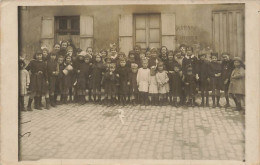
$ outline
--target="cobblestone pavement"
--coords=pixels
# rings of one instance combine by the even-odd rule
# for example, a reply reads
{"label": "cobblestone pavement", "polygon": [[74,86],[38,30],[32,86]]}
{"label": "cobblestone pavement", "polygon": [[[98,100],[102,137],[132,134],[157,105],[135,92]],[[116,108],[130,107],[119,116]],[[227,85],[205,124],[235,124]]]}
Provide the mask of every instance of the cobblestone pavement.
{"label": "cobblestone pavement", "polygon": [[[49,159],[169,159],[224,160],[244,160],[245,141],[244,130],[244,115],[232,109],[218,108],[203,108],[199,107],[189,108],[177,108],[169,106],[157,107],[159,106],[127,106],[123,107],[119,106],[109,107],[91,104],[80,105],[74,104],[68,104],[47,110],[28,112],[22,112],[20,121],[21,125],[20,134],[24,136],[20,138],[20,160],[26,160]],[[120,114],[118,109],[123,109],[125,118],[121,122],[120,118]],[[221,98],[221,105],[225,101]]]}

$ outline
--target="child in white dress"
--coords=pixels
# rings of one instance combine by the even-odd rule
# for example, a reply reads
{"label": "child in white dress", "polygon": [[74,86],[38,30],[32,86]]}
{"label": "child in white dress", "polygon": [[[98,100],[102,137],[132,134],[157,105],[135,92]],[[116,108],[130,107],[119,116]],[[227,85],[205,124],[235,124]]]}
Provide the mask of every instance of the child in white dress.
{"label": "child in white dress", "polygon": [[143,59],[142,62],[142,68],[140,68],[138,69],[137,78],[137,83],[139,92],[140,100],[141,104],[144,105],[148,103],[147,100],[148,102],[148,94],[150,74],[150,69],[148,67],[148,61],[147,59]]}
{"label": "child in white dress", "polygon": [[156,79],[158,83],[158,89],[159,97],[160,97],[159,99],[160,105],[166,105],[167,101],[166,98],[167,98],[166,96],[169,91],[169,79],[167,73],[168,72],[164,70],[164,66],[162,62],[159,62],[157,67],[158,71],[156,74]]}
{"label": "child in white dress", "polygon": [[152,66],[150,71],[149,86],[149,94],[151,98],[151,105],[158,105],[158,86],[156,78],[156,67],[154,66]]}

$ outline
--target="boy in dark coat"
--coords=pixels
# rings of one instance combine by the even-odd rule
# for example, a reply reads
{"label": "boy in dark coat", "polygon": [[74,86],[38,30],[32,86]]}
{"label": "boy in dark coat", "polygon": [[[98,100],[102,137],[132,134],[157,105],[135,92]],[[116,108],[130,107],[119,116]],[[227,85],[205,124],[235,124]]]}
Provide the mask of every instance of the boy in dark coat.
{"label": "boy in dark coat", "polygon": [[170,90],[171,94],[172,98],[173,96],[173,105],[177,107],[178,107],[178,98],[179,100],[182,95],[182,91],[183,93],[182,88],[183,88],[182,81],[183,74],[180,68],[181,68],[179,64],[177,63],[175,63],[174,66],[174,72],[172,73],[170,86],[171,92]]}
{"label": "boy in dark coat", "polygon": [[139,99],[138,98],[138,90],[137,81],[137,77],[138,65],[134,63],[132,63],[131,66],[131,72],[129,74],[130,85],[129,90],[130,88],[129,92],[130,98],[133,94],[134,98],[135,99],[131,102],[134,104],[137,104]]}
{"label": "boy in dark coat", "polygon": [[116,73],[118,74],[119,78],[119,89],[120,99],[120,103],[124,105],[126,104],[126,96],[127,96],[130,83],[129,80],[129,74],[130,70],[126,65],[126,59],[124,58],[120,58],[120,66],[117,67],[117,69]]}
{"label": "boy in dark coat", "polygon": [[205,102],[204,99],[206,96],[206,106],[209,106],[209,96],[210,82],[211,72],[209,62],[206,61],[206,55],[204,54],[200,54],[199,57],[197,68],[198,77],[200,90],[201,92],[201,97],[202,99],[201,106],[204,106]]}
{"label": "boy in dark coat", "polygon": [[183,79],[185,87],[183,88],[185,89],[186,101],[187,104],[193,106],[195,105],[195,95],[198,89],[197,86],[196,76],[193,74],[192,67],[193,66],[189,65],[186,70],[187,72],[186,76],[185,74]]}
{"label": "boy in dark coat", "polygon": [[116,71],[115,73],[116,68],[116,64],[114,63],[112,63],[110,64],[108,69],[104,75],[103,81],[104,81],[105,96],[107,99],[107,104],[109,105],[108,101],[109,101],[110,98],[110,105],[112,105],[113,106],[115,102],[113,101],[115,101],[116,91],[116,84],[118,80],[116,76]]}
{"label": "boy in dark coat", "polygon": [[[106,68],[107,67],[103,64],[102,59],[100,54],[96,54],[94,58],[95,58],[95,61],[92,66],[91,80],[92,82],[91,84],[93,92],[94,101],[96,101],[100,103],[101,101],[101,83],[103,75],[104,71],[105,73]],[[96,96],[98,96],[98,100],[96,100]]]}
{"label": "boy in dark coat", "polygon": [[230,78],[232,71],[234,68],[232,60],[231,61],[228,53],[222,53],[222,57],[221,72],[221,78],[222,82],[225,95],[226,103],[225,107],[227,108],[230,107],[229,100],[229,96],[228,91],[230,82]]}
{"label": "boy in dark coat", "polygon": [[50,102],[51,106],[56,107],[56,105],[54,99],[54,94],[56,90],[55,87],[56,89],[56,82],[59,71],[58,63],[57,62],[56,58],[56,54],[52,53],[50,53],[50,58],[47,62],[47,74],[48,76],[49,88]]}
{"label": "boy in dark coat", "polygon": [[220,106],[219,102],[220,98],[221,81],[221,72],[222,70],[220,61],[218,61],[218,54],[216,53],[211,53],[211,64],[210,62],[212,74],[211,75],[212,94],[213,108],[215,108],[216,106],[215,102],[216,100],[214,99],[217,99],[217,107],[221,107]]}

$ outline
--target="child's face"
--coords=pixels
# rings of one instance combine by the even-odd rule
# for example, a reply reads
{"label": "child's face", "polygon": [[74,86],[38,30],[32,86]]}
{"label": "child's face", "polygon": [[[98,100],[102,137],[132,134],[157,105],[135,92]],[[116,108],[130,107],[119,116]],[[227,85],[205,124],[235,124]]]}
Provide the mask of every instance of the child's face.
{"label": "child's face", "polygon": [[200,60],[205,60],[205,55],[201,55],[203,56],[200,56]]}
{"label": "child's face", "polygon": [[89,63],[90,61],[90,59],[88,58],[86,58],[84,59],[85,63]]}
{"label": "child's face", "polygon": [[224,55],[222,56],[223,60],[224,61],[228,61],[229,60],[229,56],[228,55]]}
{"label": "child's face", "polygon": [[57,43],[54,47],[55,50],[60,50],[60,45],[58,44]]}
{"label": "child's face", "polygon": [[42,54],[36,54],[36,60],[42,60]]}
{"label": "child's face", "polygon": [[180,49],[181,53],[185,54],[186,52],[186,48],[185,47],[181,47]]}
{"label": "child's face", "polygon": [[50,55],[51,60],[55,60],[56,58],[56,56],[52,54],[51,57]]}
{"label": "child's face", "polygon": [[157,53],[153,52],[152,54],[151,52],[151,57],[154,58],[158,57],[157,56]]}
{"label": "child's face", "polygon": [[79,56],[79,60],[82,60],[80,61],[84,60],[84,57],[83,56]]}
{"label": "child's face", "polygon": [[145,70],[148,66],[148,62],[143,62],[142,65]]}
{"label": "child's face", "polygon": [[156,75],[156,71],[155,70],[151,70],[150,73],[151,76],[155,76]]}
{"label": "child's face", "polygon": [[140,59],[144,59],[145,58],[145,54],[143,53],[140,54]]}
{"label": "child's face", "polygon": [[58,59],[58,63],[61,64],[63,63],[63,58],[61,57],[59,58]]}
{"label": "child's face", "polygon": [[109,68],[110,72],[114,72],[115,71],[115,67],[111,67]]}
{"label": "child's face", "polygon": [[123,67],[126,65],[126,61],[120,61],[120,66]]}
{"label": "child's face", "polygon": [[192,71],[187,71],[187,75],[192,75]]}
{"label": "child's face", "polygon": [[68,45],[67,42],[63,42],[61,46],[63,49],[66,49]]}
{"label": "child's face", "polygon": [[167,48],[165,47],[164,46],[161,50],[162,55],[166,55],[167,51]]}
{"label": "child's face", "polygon": [[211,58],[212,62],[216,62],[217,61],[217,57],[216,56],[212,56]]}
{"label": "child's face", "polygon": [[131,68],[131,69],[133,73],[137,73],[138,69],[139,68]]}
{"label": "child's face", "polygon": [[168,56],[168,58],[171,62],[173,59],[173,54],[171,52]]}
{"label": "child's face", "polygon": [[135,47],[135,49],[134,49],[136,53],[140,53],[140,51],[139,47]]}
{"label": "child's face", "polygon": [[92,55],[93,53],[93,49],[92,48],[88,48],[87,51],[88,54]]}
{"label": "child's face", "polygon": [[241,66],[240,62],[238,61],[234,61],[234,66],[237,68]]}
{"label": "child's face", "polygon": [[101,61],[101,57],[99,56],[96,57],[96,62],[100,62]]}
{"label": "child's face", "polygon": [[106,52],[104,51],[102,51],[101,54],[103,58],[106,57]]}
{"label": "child's face", "polygon": [[187,51],[187,55],[190,56],[193,54],[192,50],[190,49],[188,50]]}
{"label": "child's face", "polygon": [[177,72],[181,71],[180,70],[180,68],[178,67],[174,67],[174,71]]}
{"label": "child's face", "polygon": [[158,70],[161,71],[163,71],[163,66],[158,66]]}
{"label": "child's face", "polygon": [[19,64],[20,69],[24,68],[24,65],[21,61]]}
{"label": "child's face", "polygon": [[48,51],[44,50],[42,54],[43,54],[43,57],[47,57],[48,53]]}
{"label": "child's face", "polygon": [[133,54],[129,54],[129,58],[132,60],[136,59],[135,58],[135,55]]}
{"label": "child's face", "polygon": [[66,58],[66,62],[68,65],[71,61],[71,57],[69,56],[67,57]]}
{"label": "child's face", "polygon": [[150,51],[147,51],[146,53],[146,57],[150,58],[151,54]]}
{"label": "child's face", "polygon": [[72,56],[73,52],[72,48],[71,50],[70,48],[67,52],[68,55],[71,56]]}

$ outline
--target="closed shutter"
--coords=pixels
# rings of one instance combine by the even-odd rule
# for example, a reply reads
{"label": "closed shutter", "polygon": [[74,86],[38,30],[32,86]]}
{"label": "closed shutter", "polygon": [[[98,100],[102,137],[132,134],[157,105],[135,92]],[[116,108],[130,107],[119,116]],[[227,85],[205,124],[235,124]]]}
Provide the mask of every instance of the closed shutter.
{"label": "closed shutter", "polygon": [[162,46],[166,46],[169,50],[175,50],[176,42],[175,24],[175,14],[173,13],[162,13],[161,16],[161,22],[162,30],[161,28],[162,34]]}
{"label": "closed shutter", "polygon": [[46,46],[48,47],[49,51],[52,51],[52,48],[54,44],[54,17],[42,17],[41,35],[41,46],[45,45]]}
{"label": "closed shutter", "polygon": [[219,53],[219,55],[224,52],[227,52],[231,54],[231,58],[236,56],[240,57],[244,60],[244,25],[243,12],[239,10],[236,11],[213,11],[212,19],[213,21],[213,41],[214,51]]}
{"label": "closed shutter", "polygon": [[120,15],[119,18],[119,47],[120,51],[126,53],[127,56],[128,54],[128,52],[133,49],[133,17],[130,13],[129,15]]}
{"label": "closed shutter", "polygon": [[93,38],[94,34],[93,32],[94,20],[92,16],[80,16],[80,47],[82,50],[86,50],[88,46],[89,47],[93,47]]}

